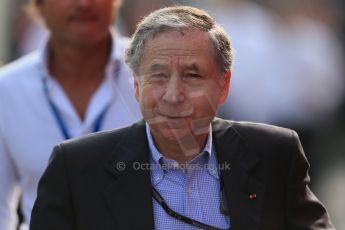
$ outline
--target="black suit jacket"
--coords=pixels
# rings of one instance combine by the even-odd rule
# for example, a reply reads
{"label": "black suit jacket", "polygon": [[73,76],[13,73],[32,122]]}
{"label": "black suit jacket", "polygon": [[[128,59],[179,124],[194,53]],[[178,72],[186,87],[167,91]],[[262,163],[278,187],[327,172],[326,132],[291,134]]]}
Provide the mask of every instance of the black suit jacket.
{"label": "black suit jacket", "polygon": [[[134,170],[132,166],[134,162],[144,164],[149,162],[149,151],[145,129],[145,123],[142,121],[122,129],[93,134],[80,138],[65,142],[55,147],[49,165],[41,179],[38,188],[38,196],[32,213],[30,230],[115,230],[154,229],[154,222],[150,176],[150,170]],[[309,178],[307,171],[309,167],[297,135],[294,131],[267,125],[241,122],[235,122],[216,119],[212,122],[213,132],[213,138],[219,163],[230,163],[231,170],[221,170],[224,182],[232,226],[235,230],[275,230],[334,229],[325,209],[308,188]],[[256,199],[251,199],[250,194],[256,194]]]}

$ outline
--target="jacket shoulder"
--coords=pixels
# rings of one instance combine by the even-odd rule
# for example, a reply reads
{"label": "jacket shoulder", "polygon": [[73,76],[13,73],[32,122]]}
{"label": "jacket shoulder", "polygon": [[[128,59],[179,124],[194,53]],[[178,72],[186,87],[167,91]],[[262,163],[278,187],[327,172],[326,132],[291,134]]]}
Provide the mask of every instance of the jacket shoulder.
{"label": "jacket shoulder", "polygon": [[273,125],[261,123],[247,122],[234,122],[233,127],[239,134],[244,137],[253,136],[265,138],[291,138],[295,133],[295,131],[288,128],[281,127]]}
{"label": "jacket shoulder", "polygon": [[213,128],[217,129],[217,130],[221,129],[225,129],[227,130],[231,129],[244,138],[244,137],[249,136],[262,136],[266,138],[269,137],[274,137],[278,136],[285,137],[290,137],[296,133],[295,131],[288,128],[281,127],[273,125],[263,123],[259,123],[244,121],[237,121],[225,120],[218,118],[216,118],[213,122]]}
{"label": "jacket shoulder", "polygon": [[62,142],[59,144],[62,151],[64,152],[68,152],[69,155],[73,155],[78,156],[76,155],[82,154],[84,158],[91,154],[96,153],[109,151],[113,149],[120,141],[126,134],[131,127],[125,127],[108,131],[103,131],[95,133],[88,134]]}
{"label": "jacket shoulder", "polygon": [[223,133],[230,133],[234,134],[239,137],[248,148],[256,150],[264,149],[267,151],[268,149],[277,148],[279,149],[288,147],[289,146],[299,144],[299,138],[297,133],[293,130],[273,125],[243,121],[233,121],[218,119],[216,119],[213,124],[213,127],[219,130],[222,130]]}
{"label": "jacket shoulder", "polygon": [[72,158],[75,160],[90,158],[91,159],[100,159],[106,157],[110,154],[114,152],[114,149],[121,147],[122,149],[126,147],[121,145],[132,145],[132,142],[136,142],[138,140],[132,140],[142,138],[144,132],[145,134],[144,121],[140,121],[131,125],[121,128],[89,134],[79,137],[65,141],[59,144],[60,149],[64,154],[66,158]]}

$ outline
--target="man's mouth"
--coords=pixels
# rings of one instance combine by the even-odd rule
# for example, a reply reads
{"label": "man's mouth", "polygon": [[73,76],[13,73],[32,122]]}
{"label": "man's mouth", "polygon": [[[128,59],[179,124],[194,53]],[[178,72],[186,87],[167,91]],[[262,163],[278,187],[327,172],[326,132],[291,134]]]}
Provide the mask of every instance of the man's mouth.
{"label": "man's mouth", "polygon": [[171,113],[161,112],[157,112],[158,115],[169,119],[173,119],[177,120],[178,119],[184,119],[189,118],[192,114],[192,110],[188,111],[186,111],[177,113],[173,113],[169,114]]}
{"label": "man's mouth", "polygon": [[95,21],[97,20],[97,16],[93,14],[85,14],[81,15],[74,15],[69,18],[70,21],[78,21],[82,22]]}
{"label": "man's mouth", "polygon": [[169,119],[184,119],[188,117],[189,116],[175,116],[165,115],[159,114],[162,116]]}

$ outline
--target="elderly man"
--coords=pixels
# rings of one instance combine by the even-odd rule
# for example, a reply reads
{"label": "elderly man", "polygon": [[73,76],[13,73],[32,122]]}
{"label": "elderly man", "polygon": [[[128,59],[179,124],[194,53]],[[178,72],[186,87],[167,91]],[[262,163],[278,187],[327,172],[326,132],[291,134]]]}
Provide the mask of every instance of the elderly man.
{"label": "elderly man", "polygon": [[50,163],[39,183],[38,194],[32,215],[31,230],[56,229],[86,230],[97,229],[107,230],[122,229],[238,229],[242,230],[299,229],[333,229],[326,210],[309,189],[308,164],[296,133],[290,130],[266,125],[227,121],[214,118],[219,104],[227,98],[231,74],[232,52],[229,40],[220,26],[205,12],[192,7],[179,6],[161,9],[147,16],[138,26],[126,54],[126,61],[133,71],[135,82],[135,94],[145,120],[122,129],[91,135],[63,143],[55,147]]}

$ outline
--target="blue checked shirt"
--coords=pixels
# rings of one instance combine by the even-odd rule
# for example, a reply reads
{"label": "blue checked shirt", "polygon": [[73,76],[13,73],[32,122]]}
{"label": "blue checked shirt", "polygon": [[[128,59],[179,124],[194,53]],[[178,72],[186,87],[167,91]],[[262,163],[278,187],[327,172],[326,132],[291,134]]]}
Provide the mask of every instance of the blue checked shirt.
{"label": "blue checked shirt", "polygon": [[[181,167],[176,161],[166,158],[159,152],[154,143],[148,124],[146,124],[146,130],[151,156],[150,160],[151,168],[151,180],[152,184],[165,200],[171,209],[185,216],[215,227],[227,229],[230,227],[230,218],[220,213],[220,181],[215,150],[212,146],[212,132],[210,130],[206,144],[202,152],[189,162],[186,167]],[[198,228],[178,220],[168,215],[158,202],[152,198],[153,202],[154,220],[156,230],[167,230],[171,229],[178,230],[197,230]]]}

